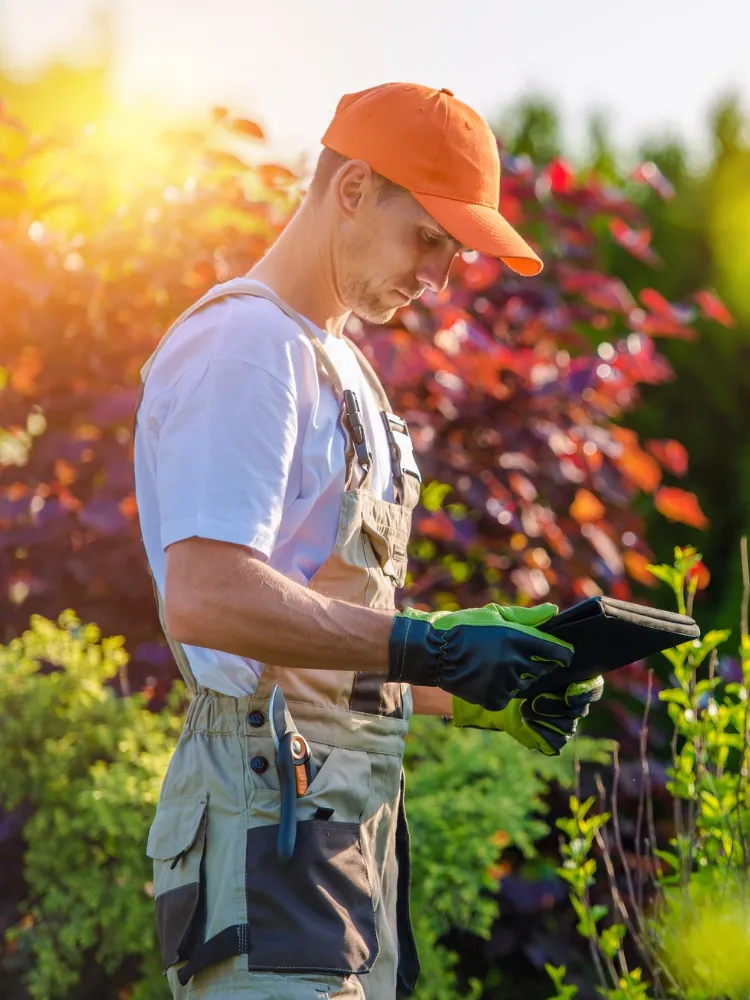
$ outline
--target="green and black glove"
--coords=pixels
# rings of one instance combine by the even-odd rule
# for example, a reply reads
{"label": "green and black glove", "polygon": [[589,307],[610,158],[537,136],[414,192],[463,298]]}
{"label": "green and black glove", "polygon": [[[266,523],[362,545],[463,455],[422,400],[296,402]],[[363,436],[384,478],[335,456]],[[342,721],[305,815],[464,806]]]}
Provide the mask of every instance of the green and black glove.
{"label": "green and black glove", "polygon": [[450,612],[423,612],[408,608],[394,616],[389,647],[389,680],[424,686],[437,686],[465,701],[494,712],[503,709],[530,684],[554,669],[563,669],[570,664],[574,649],[568,642],[542,632],[537,628],[559,611],[555,604],[545,604],[529,608],[488,604],[483,607]]}
{"label": "green and black glove", "polygon": [[536,695],[533,699],[515,698],[501,711],[492,712],[453,696],[453,724],[460,728],[476,728],[506,732],[524,746],[547,755],[558,755],[574,734],[579,720],[587,715],[591,705],[602,697],[604,686],[603,677],[599,676],[592,679],[573,683],[557,692],[549,692]]}

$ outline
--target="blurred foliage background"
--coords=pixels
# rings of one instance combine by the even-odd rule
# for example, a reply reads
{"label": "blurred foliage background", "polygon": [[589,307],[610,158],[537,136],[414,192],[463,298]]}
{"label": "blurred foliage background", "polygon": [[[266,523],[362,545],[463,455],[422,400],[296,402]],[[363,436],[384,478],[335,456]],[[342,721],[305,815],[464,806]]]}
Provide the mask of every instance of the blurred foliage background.
{"label": "blurred foliage background", "polygon": [[[139,852],[180,708],[172,658],[162,641],[140,542],[132,491],[130,423],[139,370],[172,318],[213,283],[245,271],[282,228],[305,186],[300,164],[268,163],[259,126],[224,109],[192,121],[165,117],[156,103],[125,112],[111,100],[113,53],[105,47],[99,60],[82,69],[54,60],[22,82],[0,63],[0,643],[0,770],[0,932],[10,932],[0,953],[0,994],[16,1000],[152,999],[164,994],[154,962],[148,861]],[[521,283],[479,257],[459,261],[449,292],[402,313],[386,328],[349,328],[378,364],[390,393],[411,424],[426,480],[403,599],[425,607],[549,599],[565,604],[597,592],[659,603],[647,563],[670,562],[675,545],[696,544],[705,558],[695,612],[704,632],[735,625],[743,591],[737,542],[750,523],[750,433],[746,432],[750,330],[750,144],[746,109],[729,97],[712,112],[712,153],[697,166],[692,151],[674,140],[617,152],[601,119],[592,119],[587,150],[566,149],[554,103],[530,98],[494,121],[504,158],[503,202],[508,215],[544,247],[548,266],[541,281]],[[585,998],[591,963],[559,876],[554,819],[565,811],[574,760],[538,761],[503,738],[445,731],[433,720],[419,720],[409,750],[419,932],[427,970],[421,998],[548,996],[544,963],[566,963]],[[637,761],[647,666],[639,663],[610,679],[607,703],[587,724],[588,737],[615,737],[621,746],[623,838],[632,848],[641,764]],[[665,844],[673,832],[666,788],[667,728],[657,712],[649,730],[657,827]],[[608,764],[608,742],[580,741],[584,790]],[[728,681],[742,676],[731,648],[716,668]],[[475,765],[470,782],[456,782],[467,752]],[[656,690],[669,674],[657,664]]]}

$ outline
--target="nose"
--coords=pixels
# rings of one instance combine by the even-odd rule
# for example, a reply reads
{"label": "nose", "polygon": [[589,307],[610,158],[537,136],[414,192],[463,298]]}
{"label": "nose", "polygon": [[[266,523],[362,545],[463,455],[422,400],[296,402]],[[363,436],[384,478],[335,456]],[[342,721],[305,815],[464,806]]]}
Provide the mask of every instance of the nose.
{"label": "nose", "polygon": [[434,292],[440,292],[447,286],[450,271],[453,260],[452,255],[447,261],[433,260],[422,264],[418,269],[416,275],[417,280],[423,288],[428,288]]}

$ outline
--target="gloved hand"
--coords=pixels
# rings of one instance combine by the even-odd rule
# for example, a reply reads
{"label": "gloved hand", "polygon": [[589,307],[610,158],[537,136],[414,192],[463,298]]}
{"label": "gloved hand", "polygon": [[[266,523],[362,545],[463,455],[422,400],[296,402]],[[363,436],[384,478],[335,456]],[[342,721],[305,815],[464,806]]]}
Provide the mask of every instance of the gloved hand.
{"label": "gloved hand", "polygon": [[389,644],[389,680],[424,686],[436,686],[466,701],[492,711],[501,710],[527,686],[553,669],[564,668],[570,664],[574,649],[568,642],[539,631],[537,627],[554,616],[559,608],[550,603],[528,608],[488,604],[480,608],[442,612],[424,612],[409,608],[395,614]]}
{"label": "gloved hand", "polygon": [[560,691],[538,694],[533,699],[515,698],[503,710],[491,712],[453,696],[453,725],[462,727],[504,731],[526,747],[548,755],[558,755],[575,732],[579,719],[587,715],[591,705],[602,697],[604,686],[603,677],[599,676],[589,680],[572,683]]}

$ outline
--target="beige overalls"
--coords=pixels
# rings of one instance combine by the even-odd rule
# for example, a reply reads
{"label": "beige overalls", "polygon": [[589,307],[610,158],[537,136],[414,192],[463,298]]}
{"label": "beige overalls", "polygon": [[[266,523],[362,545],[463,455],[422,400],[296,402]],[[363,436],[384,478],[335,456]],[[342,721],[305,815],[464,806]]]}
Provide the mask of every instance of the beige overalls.
{"label": "beige overalls", "polygon": [[[386,1000],[411,994],[419,970],[409,917],[409,843],[403,804],[402,758],[412,705],[409,686],[383,682],[383,676],[352,671],[296,670],[265,664],[254,695],[235,699],[198,686],[182,646],[166,636],[192,698],[184,728],[166,773],[146,852],[153,860],[156,915],[164,968],[175,999],[245,997],[249,1000],[317,1000],[347,998]],[[418,476],[400,470],[398,443],[394,453],[395,503],[380,500],[370,490],[372,466],[359,461],[367,452],[341,407],[346,439],[346,477],[335,548],[308,585],[319,593],[365,607],[393,609],[395,588],[404,584],[412,510],[420,498]],[[318,770],[307,791],[298,799],[296,846],[291,861],[282,864],[276,853],[280,798],[274,747],[267,718],[268,698],[274,684],[280,684],[297,728],[309,742]],[[176,321],[142,370],[141,391],[157,351],[179,324],[198,309],[225,295],[247,294],[269,299],[296,321],[313,346],[321,376],[328,379],[340,402],[345,388],[318,337],[306,321],[261,285],[243,278],[215,287]],[[384,413],[392,412],[382,384],[355,344],[349,342]],[[155,587],[160,619],[164,627],[163,599]],[[392,448],[403,437],[388,435]]]}

